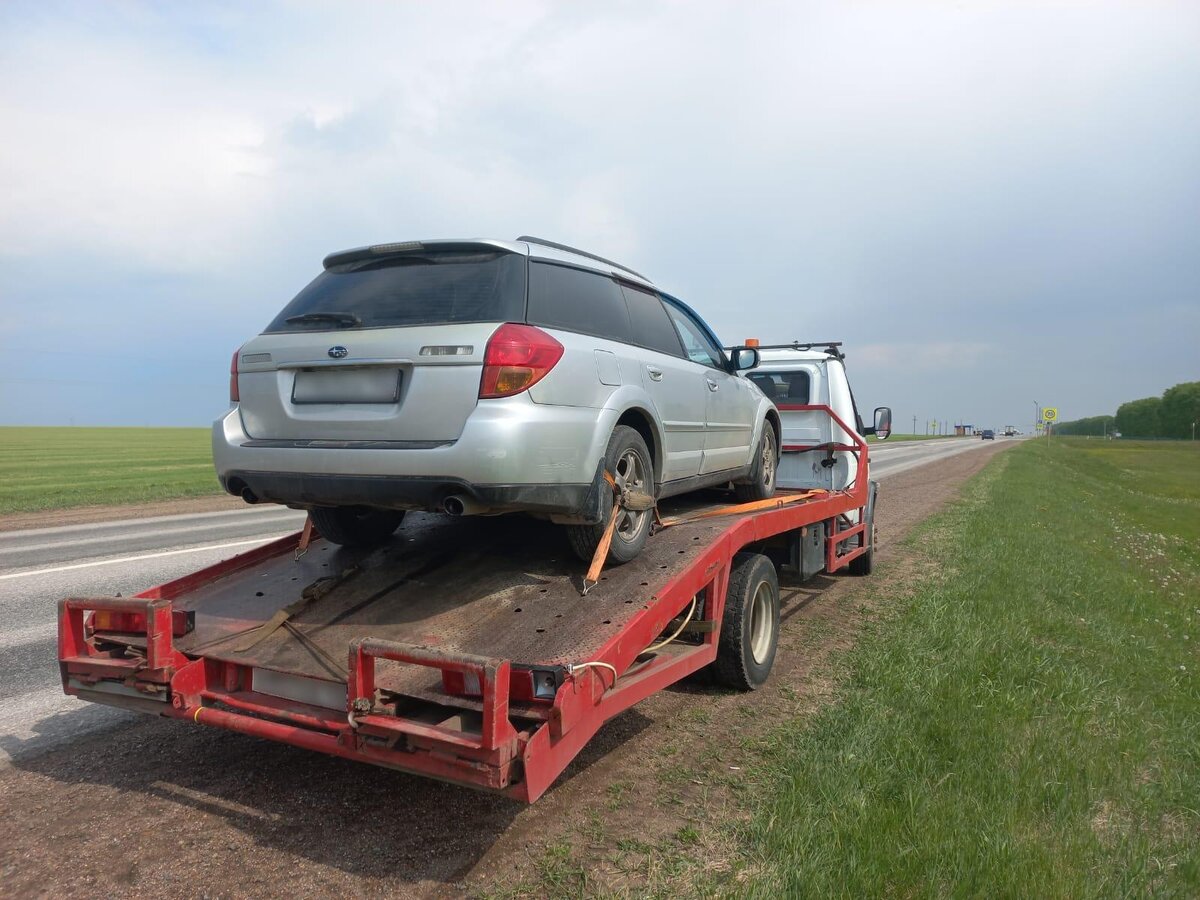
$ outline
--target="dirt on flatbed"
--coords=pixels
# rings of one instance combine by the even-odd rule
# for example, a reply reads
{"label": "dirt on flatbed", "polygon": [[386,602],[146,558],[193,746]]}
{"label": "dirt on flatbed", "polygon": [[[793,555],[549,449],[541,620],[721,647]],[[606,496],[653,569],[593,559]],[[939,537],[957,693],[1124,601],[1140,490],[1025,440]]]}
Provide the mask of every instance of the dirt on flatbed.
{"label": "dirt on flatbed", "polygon": [[[882,578],[819,577],[798,588],[785,588],[781,645],[770,681],[754,694],[739,694],[689,681],[652,696],[604,726],[548,793],[529,808],[495,796],[214,729],[152,717],[83,739],[61,750],[17,761],[0,776],[0,892],[5,896],[88,896],[113,893],[165,896],[359,895],[456,896],[467,894],[543,893],[558,876],[546,861],[563,860],[598,890],[635,893],[646,889],[644,875],[624,864],[621,854],[682,832],[705,834],[705,823],[741,814],[727,785],[742,772],[746,741],[786,717],[804,716],[828,701],[833,686],[825,673],[839,652],[849,647],[872,611],[864,601],[868,586],[876,605],[913,590],[923,575],[895,549],[896,542],[955,495],[962,484],[1007,444],[955,456],[887,478],[879,493],[877,565],[885,568]],[[721,866],[720,852],[706,852],[712,866]]]}

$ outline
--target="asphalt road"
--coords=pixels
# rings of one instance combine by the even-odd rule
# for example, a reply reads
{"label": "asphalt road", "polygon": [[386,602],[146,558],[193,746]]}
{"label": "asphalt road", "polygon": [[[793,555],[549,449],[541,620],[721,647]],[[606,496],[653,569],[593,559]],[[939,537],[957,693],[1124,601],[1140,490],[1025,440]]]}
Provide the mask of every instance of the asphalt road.
{"label": "asphalt road", "polygon": [[[304,515],[280,507],[248,507],[243,510],[138,519],[0,533],[0,762],[40,753],[89,733],[116,726],[136,714],[90,704],[62,695],[56,658],[56,602],[67,596],[132,595],[299,529]],[[981,440],[952,439],[872,445],[873,477],[885,482],[889,476],[985,446]],[[75,716],[58,715],[76,709]]]}

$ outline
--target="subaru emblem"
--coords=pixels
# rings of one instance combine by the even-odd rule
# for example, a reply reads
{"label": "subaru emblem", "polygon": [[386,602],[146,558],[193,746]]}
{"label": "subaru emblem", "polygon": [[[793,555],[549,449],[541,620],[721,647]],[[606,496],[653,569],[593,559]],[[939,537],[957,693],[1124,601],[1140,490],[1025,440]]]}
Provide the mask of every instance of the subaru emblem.
{"label": "subaru emblem", "polygon": [[331,358],[338,359],[345,358],[348,354],[348,349],[345,347],[340,345],[336,345],[328,349],[328,354]]}

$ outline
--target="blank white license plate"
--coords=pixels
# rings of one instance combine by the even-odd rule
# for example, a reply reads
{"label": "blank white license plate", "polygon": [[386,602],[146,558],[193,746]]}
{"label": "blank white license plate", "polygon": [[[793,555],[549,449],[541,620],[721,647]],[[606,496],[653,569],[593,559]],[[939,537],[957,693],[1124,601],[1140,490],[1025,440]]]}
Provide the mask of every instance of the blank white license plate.
{"label": "blank white license plate", "polygon": [[291,402],[298,404],[333,403],[396,403],[400,397],[401,373],[399,369],[383,367],[364,367],[360,368],[338,368],[302,370],[296,372]]}
{"label": "blank white license plate", "polygon": [[336,710],[345,710],[347,703],[347,685],[304,677],[294,676],[254,667],[252,677],[252,687],[255,692],[280,698]]}

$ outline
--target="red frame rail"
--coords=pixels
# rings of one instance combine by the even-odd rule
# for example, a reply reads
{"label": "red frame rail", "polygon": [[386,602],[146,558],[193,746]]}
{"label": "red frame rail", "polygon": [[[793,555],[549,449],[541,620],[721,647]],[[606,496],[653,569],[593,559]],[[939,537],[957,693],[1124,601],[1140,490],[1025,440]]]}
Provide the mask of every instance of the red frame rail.
{"label": "red frame rail", "polygon": [[[848,444],[832,441],[828,443],[811,445],[781,445],[781,452],[853,452],[857,460],[856,473],[852,483],[856,490],[867,483],[868,461],[868,446],[856,429],[850,428],[828,405],[779,403],[775,405],[781,412],[794,411],[825,412],[843,432],[851,437],[853,444]],[[838,516],[832,517],[826,540],[826,571],[835,571],[869,550],[873,536],[867,534],[859,546],[843,551],[842,546],[850,540],[866,533],[865,500],[861,507],[858,523],[842,529]]]}
{"label": "red frame rail", "polygon": [[[252,666],[198,655],[188,656],[175,648],[173,638],[183,626],[172,601],[203,585],[269,559],[293,553],[302,535],[288,536],[130,598],[86,597],[60,600],[58,653],[65,692],[99,702],[124,706],[282,742],[346,758],[500,792],[529,803],[540,797],[606,720],[715,660],[733,557],[744,548],[818,522],[827,522],[826,570],[835,572],[869,549],[868,544],[839,553],[842,544],[866,531],[865,514],[869,493],[867,444],[826,405],[779,407],[826,413],[855,443],[834,448],[858,452],[858,468],[850,488],[761,511],[731,516],[730,525],[634,613],[622,629],[596,650],[594,660],[572,667],[548,704],[522,703],[519,716],[512,705],[515,681],[529,678],[529,669],[503,660],[367,638],[354,639],[349,648],[346,707],[343,712],[255,692]],[[440,670],[444,685],[470,676],[479,686],[470,726],[457,728],[386,710],[376,683],[376,661]],[[89,632],[87,614],[101,611],[144,615],[146,644],[145,659],[123,659],[98,648]],[[696,598],[696,620],[712,624],[697,644],[672,644],[646,658],[643,653],[688,609]],[[839,517],[857,510],[859,523],[842,529]]]}

